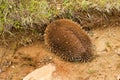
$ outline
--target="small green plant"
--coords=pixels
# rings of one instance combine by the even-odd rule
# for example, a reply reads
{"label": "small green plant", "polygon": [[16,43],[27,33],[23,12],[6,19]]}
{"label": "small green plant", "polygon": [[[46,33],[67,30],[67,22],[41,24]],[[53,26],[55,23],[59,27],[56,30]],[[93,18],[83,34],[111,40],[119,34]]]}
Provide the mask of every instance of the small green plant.
{"label": "small green plant", "polygon": [[88,74],[92,74],[96,72],[96,70],[92,69],[88,69],[88,73],[87,71]]}
{"label": "small green plant", "polygon": [[102,8],[103,6],[104,8],[107,3],[107,0],[100,0],[98,3],[98,5]]}
{"label": "small green plant", "polygon": [[0,24],[0,33],[3,32],[4,28],[2,24]]}
{"label": "small green plant", "polygon": [[81,7],[83,10],[87,10],[87,9],[90,4],[90,2],[85,0],[83,0],[81,3]]}

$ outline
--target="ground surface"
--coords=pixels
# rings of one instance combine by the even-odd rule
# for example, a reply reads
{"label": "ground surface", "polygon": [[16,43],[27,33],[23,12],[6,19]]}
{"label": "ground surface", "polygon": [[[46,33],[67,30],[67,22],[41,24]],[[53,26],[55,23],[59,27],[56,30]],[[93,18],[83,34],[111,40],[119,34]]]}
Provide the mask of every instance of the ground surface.
{"label": "ground surface", "polygon": [[59,79],[58,75],[63,76],[64,78],[63,80],[104,80],[117,80],[117,78],[120,74],[120,27],[114,26],[108,26],[105,28],[99,28],[92,30],[91,29],[88,33],[91,38],[92,41],[94,46],[93,47],[95,51],[94,52],[96,56],[97,57],[90,62],[86,63],[73,63],[65,62],[60,59],[56,56],[49,52],[44,45],[44,42],[40,42],[40,41],[34,43],[28,46],[19,48],[15,54],[12,54],[15,52],[12,50],[7,48],[7,49],[1,46],[0,49],[0,80],[20,80],[30,72],[37,68],[49,63],[53,63],[57,66],[57,70],[56,73],[59,73],[54,76]]}

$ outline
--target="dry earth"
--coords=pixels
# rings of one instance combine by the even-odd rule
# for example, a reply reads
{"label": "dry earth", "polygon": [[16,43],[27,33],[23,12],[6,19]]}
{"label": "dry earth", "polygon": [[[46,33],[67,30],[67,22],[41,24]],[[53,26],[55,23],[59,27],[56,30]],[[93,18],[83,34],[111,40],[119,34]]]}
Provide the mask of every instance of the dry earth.
{"label": "dry earth", "polygon": [[[53,76],[54,76],[55,80],[59,80],[59,77],[60,79],[62,75],[62,80],[117,80],[117,77],[120,76],[120,27],[115,26],[112,26],[103,28],[105,27],[90,30],[88,33],[93,43],[94,53],[96,56],[91,62],[83,63],[71,63],[63,61],[58,57],[49,52],[44,45],[44,42],[41,42],[39,41],[28,46],[19,48],[15,54],[13,56],[13,50],[11,50],[7,48],[0,47],[0,80],[22,80],[24,76],[25,76],[30,72],[37,68],[49,63],[53,63],[57,68],[57,70]],[[118,80],[120,80],[119,78]]]}

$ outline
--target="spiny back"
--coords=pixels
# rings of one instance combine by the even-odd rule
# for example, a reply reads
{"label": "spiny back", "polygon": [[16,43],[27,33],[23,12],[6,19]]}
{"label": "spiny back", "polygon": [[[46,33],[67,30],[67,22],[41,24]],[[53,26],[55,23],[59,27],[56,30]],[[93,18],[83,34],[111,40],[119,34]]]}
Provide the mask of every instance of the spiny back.
{"label": "spiny back", "polygon": [[86,32],[82,30],[78,24],[70,20],[66,19],[59,19],[61,20],[57,20],[49,24],[46,29],[45,32],[44,39],[45,37],[45,43],[49,48],[52,52],[59,56],[63,59],[67,61],[76,62],[76,61],[79,62],[77,61],[85,62],[89,60],[90,60],[90,59],[92,55],[92,51],[91,46],[92,46],[89,36],[85,33]]}

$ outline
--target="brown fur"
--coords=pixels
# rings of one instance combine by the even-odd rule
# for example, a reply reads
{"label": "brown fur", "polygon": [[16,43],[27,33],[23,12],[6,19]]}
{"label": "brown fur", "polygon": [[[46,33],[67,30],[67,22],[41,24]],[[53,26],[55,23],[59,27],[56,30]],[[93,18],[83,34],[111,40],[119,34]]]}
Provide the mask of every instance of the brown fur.
{"label": "brown fur", "polygon": [[57,20],[48,25],[45,31],[45,36],[44,34],[45,39],[45,43],[51,50],[53,52],[59,56],[63,59],[69,61],[75,61],[79,62],[77,61],[85,62],[89,60],[90,60],[91,56],[92,56],[91,43],[90,39],[86,33],[81,29],[79,25],[72,21],[67,19],[59,19],[61,20]]}

